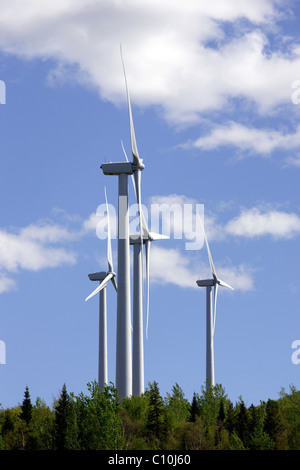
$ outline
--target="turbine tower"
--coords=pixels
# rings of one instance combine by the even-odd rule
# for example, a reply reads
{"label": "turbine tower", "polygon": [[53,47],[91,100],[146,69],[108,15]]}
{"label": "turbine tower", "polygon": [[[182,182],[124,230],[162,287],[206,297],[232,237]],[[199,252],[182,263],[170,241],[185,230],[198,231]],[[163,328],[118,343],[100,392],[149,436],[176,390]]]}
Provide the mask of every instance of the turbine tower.
{"label": "turbine tower", "polygon": [[[121,50],[121,55],[125,80],[127,96],[130,126],[131,148],[133,160],[137,163],[132,176],[133,185],[139,212],[139,220],[140,232],[139,236],[133,235],[130,238],[130,244],[134,246],[133,281],[133,351],[132,374],[133,381],[132,390],[133,395],[141,395],[144,391],[144,356],[143,333],[143,245],[145,245],[146,255],[147,304],[147,316],[146,337],[148,332],[149,302],[149,279],[150,245],[152,241],[169,238],[166,236],[150,232],[146,223],[141,204],[141,171],[144,167],[140,158],[137,147],[134,127],[129,92],[127,82],[125,69]],[[122,147],[128,163],[128,159],[122,142]]]}
{"label": "turbine tower", "polygon": [[121,398],[130,396],[132,393],[132,363],[131,340],[131,313],[130,290],[130,269],[129,246],[129,221],[128,198],[128,175],[133,175],[134,162],[110,162],[108,163],[103,163],[100,168],[102,169],[104,175],[113,175],[118,176],[118,271],[117,275],[118,281],[117,304],[117,327],[116,350],[116,380],[115,384]]}
{"label": "turbine tower", "polygon": [[143,265],[142,261],[143,251],[143,244],[145,245],[146,253],[146,269],[147,291],[147,311],[146,338],[148,335],[149,303],[149,285],[150,275],[149,271],[150,263],[150,245],[152,241],[170,238],[144,229],[144,234],[143,238],[135,236],[130,236],[130,244],[133,245],[133,301],[133,391],[132,389],[133,395],[139,396],[144,393],[144,354],[143,331]]}
{"label": "turbine tower", "polygon": [[[198,213],[203,231],[212,275],[212,279],[197,280],[196,282],[199,287],[206,287],[206,386],[207,390],[215,385],[214,362],[214,338],[216,315],[217,294],[219,286],[225,287],[234,290],[230,285],[218,278],[213,262],[208,242],[200,216]],[[214,289],[214,304],[212,307],[212,286]]]}
{"label": "turbine tower", "polygon": [[[164,235],[149,231],[141,205],[140,206],[140,225],[142,228],[142,237],[139,235],[130,235],[130,245],[133,245],[133,367],[133,395],[141,395],[144,391],[144,354],[143,331],[143,245],[145,245],[146,257],[146,272],[147,294],[147,310],[146,337],[148,337],[149,309],[149,298],[150,290],[149,286],[150,276],[150,250],[151,242],[157,240],[168,239],[169,237]],[[133,185],[136,197],[137,195],[135,180],[132,174]],[[127,162],[128,160],[126,152],[122,142],[122,146]]]}
{"label": "turbine tower", "polygon": [[106,193],[105,189],[105,194],[107,213],[107,253],[108,271],[104,272],[92,273],[88,275],[91,281],[99,281],[99,285],[84,301],[88,300],[99,292],[99,347],[98,370],[98,381],[100,390],[104,390],[105,385],[108,384],[107,359],[107,314],[106,291],[106,287],[110,280],[113,284],[115,289],[117,292],[117,286],[115,278],[115,273],[113,267],[111,244],[110,222],[109,217],[109,212]]}

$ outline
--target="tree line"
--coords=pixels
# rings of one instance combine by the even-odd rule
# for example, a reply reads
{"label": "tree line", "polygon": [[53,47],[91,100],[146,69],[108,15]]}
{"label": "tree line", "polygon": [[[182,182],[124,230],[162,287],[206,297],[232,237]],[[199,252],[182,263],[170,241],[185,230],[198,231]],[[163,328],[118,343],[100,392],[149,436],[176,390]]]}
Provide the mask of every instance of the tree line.
{"label": "tree line", "polygon": [[228,397],[222,385],[217,385],[208,389],[202,386],[200,394],[195,392],[190,403],[185,397],[182,389],[176,382],[171,392],[162,397],[157,382],[149,383],[146,392],[141,396],[133,396],[120,400],[116,389],[111,383],[101,392],[96,381],[87,384],[88,393],[76,395],[68,392],[65,383],[51,408],[39,398],[32,404],[28,386],[25,390],[23,402],[16,407],[4,409],[0,407],[0,450],[180,450],[184,451],[201,450],[300,450],[300,393],[291,385],[288,393],[282,389],[278,400],[261,401],[260,405],[247,407],[241,397],[234,405]]}

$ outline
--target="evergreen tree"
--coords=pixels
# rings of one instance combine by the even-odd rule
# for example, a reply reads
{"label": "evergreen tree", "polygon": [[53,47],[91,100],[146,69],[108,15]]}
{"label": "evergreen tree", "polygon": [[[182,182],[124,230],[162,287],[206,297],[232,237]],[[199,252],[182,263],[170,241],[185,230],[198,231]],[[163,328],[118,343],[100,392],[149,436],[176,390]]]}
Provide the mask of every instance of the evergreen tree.
{"label": "evergreen tree", "polygon": [[249,425],[251,432],[260,427],[261,423],[261,421],[258,412],[256,408],[252,403],[251,406],[249,408]]}
{"label": "evergreen tree", "polygon": [[220,425],[221,422],[223,425],[225,418],[224,401],[225,400],[221,399],[220,404],[219,412],[218,416],[217,421]]}
{"label": "evergreen tree", "polygon": [[189,421],[191,422],[195,422],[197,416],[200,416],[200,411],[199,400],[197,395],[196,392],[194,392],[192,402],[191,401],[190,414]]}
{"label": "evergreen tree", "polygon": [[29,390],[28,386],[27,385],[24,393],[24,397],[22,405],[21,410],[20,418],[25,421],[28,426],[30,421],[31,421],[32,413],[32,407]]}
{"label": "evergreen tree", "polygon": [[228,442],[228,436],[229,434],[224,425],[225,417],[224,403],[224,399],[221,399],[220,404],[217,420],[215,432],[215,446],[217,449],[221,448],[225,445],[225,436]]}
{"label": "evergreen tree", "polygon": [[153,384],[150,384],[149,397],[149,401],[148,414],[146,424],[147,433],[152,441],[158,440],[158,444],[164,437],[166,433],[165,423],[166,425],[164,405],[162,397],[160,395],[158,385],[154,380]]}
{"label": "evergreen tree", "polygon": [[277,449],[279,443],[280,437],[284,430],[284,426],[279,412],[279,406],[278,402],[273,400],[269,399],[266,405],[266,414],[264,424],[264,432],[268,434],[275,444]]}
{"label": "evergreen tree", "polygon": [[236,415],[236,411],[231,401],[228,401],[227,409],[227,413],[224,424],[225,428],[226,429],[227,429],[230,434],[232,434],[236,428],[237,419]]}
{"label": "evergreen tree", "polygon": [[247,448],[249,436],[249,421],[250,419],[249,414],[249,410],[247,409],[243,400],[242,399],[239,406],[239,410],[237,418],[237,432],[238,436],[241,440],[242,441],[245,448]]}
{"label": "evergreen tree", "polygon": [[66,388],[65,383],[62,388],[61,394],[59,399],[55,407],[55,417],[54,421],[55,439],[55,446],[57,450],[64,450],[67,448],[66,439],[67,428],[68,420],[67,421],[70,404],[70,400]]}

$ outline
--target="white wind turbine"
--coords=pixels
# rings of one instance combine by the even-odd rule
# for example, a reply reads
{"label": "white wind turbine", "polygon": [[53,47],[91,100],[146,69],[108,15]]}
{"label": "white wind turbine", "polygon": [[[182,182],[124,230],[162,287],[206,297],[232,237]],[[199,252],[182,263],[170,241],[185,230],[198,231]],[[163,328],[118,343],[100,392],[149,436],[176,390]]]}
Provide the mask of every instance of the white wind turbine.
{"label": "white wind turbine", "polygon": [[106,384],[108,384],[107,357],[107,316],[106,293],[106,287],[110,280],[117,292],[117,286],[115,278],[116,275],[113,268],[112,252],[111,247],[111,238],[109,214],[106,192],[105,189],[105,194],[107,214],[107,254],[108,270],[105,272],[92,273],[88,275],[90,280],[95,281],[99,281],[99,285],[84,301],[88,300],[99,292],[99,347],[98,370],[98,381],[100,389],[103,390]]}
{"label": "white wind turbine", "polygon": [[[215,385],[214,364],[214,337],[216,317],[216,311],[218,287],[220,286],[235,290],[230,285],[218,278],[214,265],[205,231],[202,222],[200,215],[198,214],[203,231],[212,275],[212,279],[198,280],[196,282],[199,287],[206,287],[206,385],[207,389]],[[212,286],[214,289],[214,303],[212,309]]]}
{"label": "white wind turbine", "polygon": [[[132,178],[134,190],[138,206],[139,214],[140,236],[132,235],[130,238],[130,244],[134,246],[133,281],[133,361],[132,365],[133,369],[133,380],[132,391],[134,395],[141,395],[144,391],[144,357],[143,334],[143,245],[145,245],[146,257],[146,272],[147,294],[147,308],[146,337],[148,334],[149,312],[149,294],[150,290],[149,286],[150,278],[150,246],[152,241],[160,240],[169,238],[169,237],[149,231],[142,208],[141,199],[141,169],[142,161],[139,156],[136,141],[129,93],[123,59],[122,57],[123,68],[125,80],[129,113],[131,144],[131,148],[133,159],[137,161],[137,166],[133,173]],[[122,142],[123,151],[127,161],[128,159]]]}
{"label": "white wind turbine", "polygon": [[[144,168],[143,162],[139,157],[136,146],[134,133],[131,137],[133,142],[132,161],[128,161],[103,163],[101,167],[104,175],[113,175],[118,176],[118,283],[117,308],[117,330],[116,353],[116,387],[120,397],[129,397],[132,393],[132,361],[131,338],[131,308],[130,285],[130,252],[129,229],[128,185],[128,176],[133,174],[136,183],[138,204],[140,208],[140,173]],[[131,110],[129,107],[130,113],[130,121],[132,121]]]}

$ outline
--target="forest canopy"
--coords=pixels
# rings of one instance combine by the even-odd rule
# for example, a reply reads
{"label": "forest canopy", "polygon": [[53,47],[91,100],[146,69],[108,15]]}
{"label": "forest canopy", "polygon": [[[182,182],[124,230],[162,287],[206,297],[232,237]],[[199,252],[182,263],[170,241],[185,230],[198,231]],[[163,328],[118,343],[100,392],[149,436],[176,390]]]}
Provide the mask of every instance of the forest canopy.
{"label": "forest canopy", "polygon": [[108,384],[102,392],[96,381],[87,384],[88,392],[77,395],[68,392],[65,383],[51,407],[38,397],[32,405],[28,386],[26,386],[22,403],[12,408],[0,409],[0,450],[181,450],[185,451],[202,450],[300,450],[300,393],[291,385],[288,393],[282,388],[278,400],[261,401],[260,405],[247,407],[241,397],[234,405],[226,394],[222,385],[201,389],[201,393],[195,392],[191,401],[187,400],[181,387],[176,383],[165,397],[161,396],[157,382],[149,383],[144,395],[119,399],[117,391],[113,384]]}

